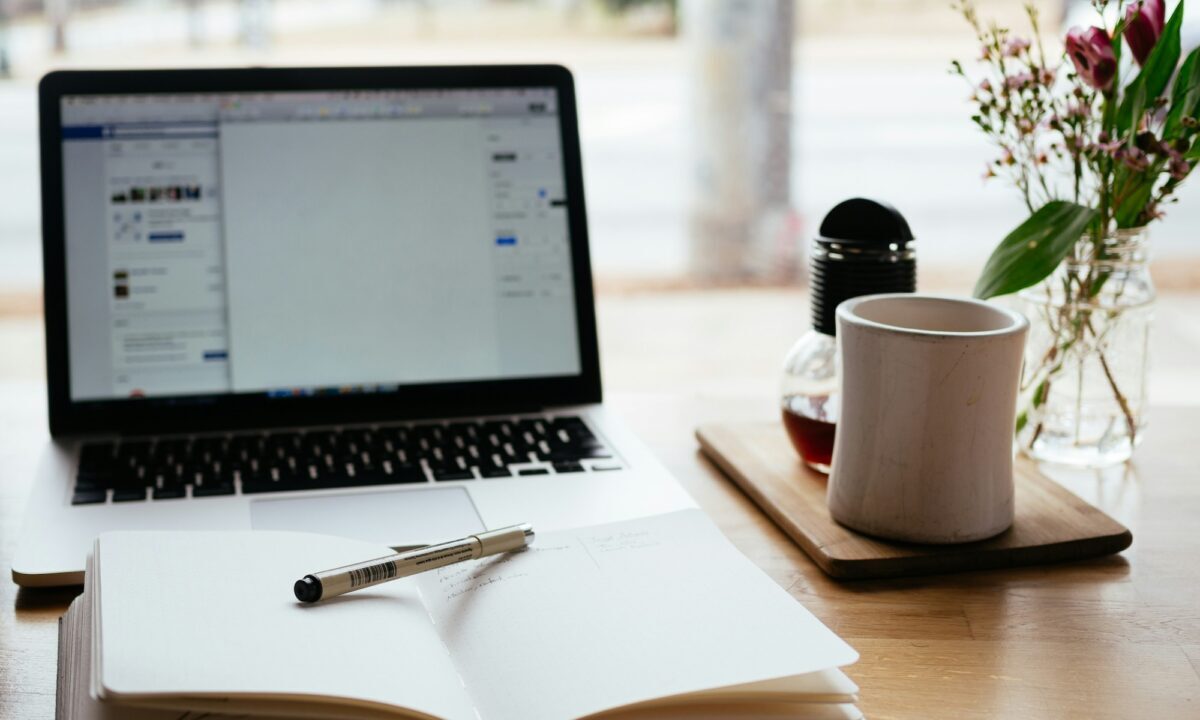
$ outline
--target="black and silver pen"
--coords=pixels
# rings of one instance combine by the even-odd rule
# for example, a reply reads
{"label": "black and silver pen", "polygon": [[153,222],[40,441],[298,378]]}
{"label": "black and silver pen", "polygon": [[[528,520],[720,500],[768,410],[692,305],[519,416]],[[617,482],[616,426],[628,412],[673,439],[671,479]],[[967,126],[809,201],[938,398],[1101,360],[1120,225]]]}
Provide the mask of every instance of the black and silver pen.
{"label": "black and silver pen", "polygon": [[531,526],[527,523],[470,535],[464,538],[395,554],[307,575],[294,584],[295,597],[301,602],[312,603],[382,583],[460,562],[523,548],[532,543],[535,534]]}

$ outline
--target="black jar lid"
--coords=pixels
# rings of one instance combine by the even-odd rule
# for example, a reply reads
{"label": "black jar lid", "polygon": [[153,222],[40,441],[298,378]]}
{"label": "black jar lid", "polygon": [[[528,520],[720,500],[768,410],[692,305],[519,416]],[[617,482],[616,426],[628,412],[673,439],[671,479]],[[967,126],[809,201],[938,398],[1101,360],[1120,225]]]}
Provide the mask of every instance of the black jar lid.
{"label": "black jar lid", "polygon": [[836,335],[835,311],[838,304],[853,297],[881,293],[914,292],[916,288],[916,272],[914,240],[906,219],[891,205],[880,201],[862,198],[853,198],[841,202],[828,212],[821,224],[819,236],[814,239],[811,263],[812,305],[813,327],[826,335]]}

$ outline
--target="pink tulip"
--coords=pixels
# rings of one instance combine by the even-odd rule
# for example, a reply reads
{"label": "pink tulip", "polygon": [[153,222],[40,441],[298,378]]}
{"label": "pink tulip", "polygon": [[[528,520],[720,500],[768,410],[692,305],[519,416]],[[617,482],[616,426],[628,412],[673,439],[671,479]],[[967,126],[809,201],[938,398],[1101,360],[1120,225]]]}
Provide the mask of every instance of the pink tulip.
{"label": "pink tulip", "polygon": [[1116,63],[1111,41],[1105,30],[1097,26],[1086,29],[1074,28],[1068,31],[1066,39],[1066,49],[1074,64],[1077,73],[1089,86],[1103,90],[1108,90],[1116,71]]}
{"label": "pink tulip", "polygon": [[1126,24],[1124,36],[1139,65],[1143,65],[1162,33],[1164,26],[1165,10],[1163,0],[1139,0],[1128,6],[1126,14]]}

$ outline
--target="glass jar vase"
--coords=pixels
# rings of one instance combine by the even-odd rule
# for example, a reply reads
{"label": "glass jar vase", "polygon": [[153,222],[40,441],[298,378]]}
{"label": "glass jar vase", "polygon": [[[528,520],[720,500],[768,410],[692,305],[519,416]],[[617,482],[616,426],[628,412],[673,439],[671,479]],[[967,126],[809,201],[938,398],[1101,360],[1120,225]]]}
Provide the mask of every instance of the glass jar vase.
{"label": "glass jar vase", "polygon": [[1149,340],[1155,294],[1148,267],[1148,238],[1145,228],[1116,231],[1097,242],[1085,235],[1046,281],[1019,293],[1019,302],[1031,325],[1027,343],[1016,429],[1018,443],[1024,453],[1037,460],[1088,468],[1101,468],[1128,460],[1141,440],[1145,427]]}
{"label": "glass jar vase", "polygon": [[823,474],[830,473],[833,447],[840,406],[837,345],[835,337],[813,329],[800,338],[790,350],[785,360],[782,384],[782,421],[793,446],[805,464]]}

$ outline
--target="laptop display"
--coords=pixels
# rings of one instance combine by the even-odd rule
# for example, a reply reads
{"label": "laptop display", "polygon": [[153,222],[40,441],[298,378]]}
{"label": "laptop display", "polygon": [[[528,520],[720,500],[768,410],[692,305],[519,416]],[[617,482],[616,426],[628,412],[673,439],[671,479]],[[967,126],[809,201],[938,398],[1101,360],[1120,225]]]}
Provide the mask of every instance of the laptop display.
{"label": "laptop display", "polygon": [[74,403],[142,398],[205,398],[248,394],[266,398],[391,393],[413,385],[580,375],[582,370],[558,94],[553,86],[421,89],[64,95],[59,99],[65,252],[69,401]]}

